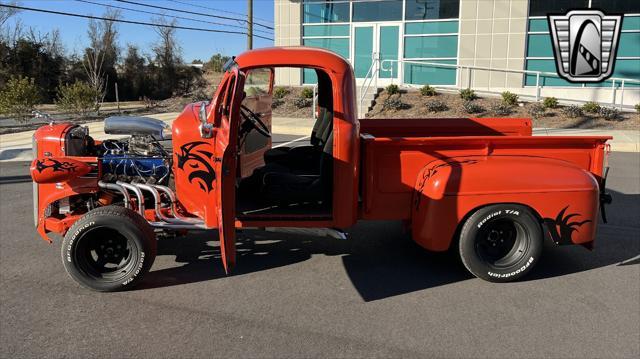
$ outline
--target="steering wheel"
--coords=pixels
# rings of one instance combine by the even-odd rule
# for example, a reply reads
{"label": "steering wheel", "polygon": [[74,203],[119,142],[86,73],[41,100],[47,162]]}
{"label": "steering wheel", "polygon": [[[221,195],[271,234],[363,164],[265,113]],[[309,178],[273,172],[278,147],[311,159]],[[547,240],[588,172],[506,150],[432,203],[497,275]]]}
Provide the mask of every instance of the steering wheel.
{"label": "steering wheel", "polygon": [[269,128],[261,121],[260,116],[244,105],[241,105],[241,109],[240,113],[242,117],[250,123],[252,127],[262,135],[266,137],[271,137],[271,134],[269,132]]}

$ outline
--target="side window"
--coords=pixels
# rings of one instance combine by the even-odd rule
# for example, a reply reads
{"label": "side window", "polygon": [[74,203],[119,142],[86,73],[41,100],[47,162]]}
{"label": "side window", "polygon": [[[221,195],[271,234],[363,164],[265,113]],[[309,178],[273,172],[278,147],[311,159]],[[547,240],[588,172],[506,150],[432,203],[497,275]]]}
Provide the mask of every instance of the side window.
{"label": "side window", "polygon": [[248,72],[245,82],[245,90],[247,97],[255,97],[266,94],[270,94],[272,90],[272,68],[258,68],[257,69],[253,69]]}
{"label": "side window", "polygon": [[[272,99],[273,81],[274,77],[272,68],[256,68],[248,71],[245,79],[244,90],[245,96],[242,103],[245,109],[251,112],[260,119],[261,122],[270,129],[271,127],[271,113]],[[270,147],[270,140],[266,137],[257,131],[253,130],[247,132],[245,136],[240,142],[242,145],[241,153],[246,154],[252,154],[261,151],[263,152]]]}

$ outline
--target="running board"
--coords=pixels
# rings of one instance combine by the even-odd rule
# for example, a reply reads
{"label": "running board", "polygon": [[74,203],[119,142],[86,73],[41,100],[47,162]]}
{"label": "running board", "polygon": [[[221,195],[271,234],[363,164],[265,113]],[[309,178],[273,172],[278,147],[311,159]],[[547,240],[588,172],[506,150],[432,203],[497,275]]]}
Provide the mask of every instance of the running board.
{"label": "running board", "polygon": [[268,232],[273,232],[290,234],[305,235],[331,238],[338,239],[347,239],[347,233],[339,229],[327,228],[316,228],[294,227],[266,227],[264,230]]}

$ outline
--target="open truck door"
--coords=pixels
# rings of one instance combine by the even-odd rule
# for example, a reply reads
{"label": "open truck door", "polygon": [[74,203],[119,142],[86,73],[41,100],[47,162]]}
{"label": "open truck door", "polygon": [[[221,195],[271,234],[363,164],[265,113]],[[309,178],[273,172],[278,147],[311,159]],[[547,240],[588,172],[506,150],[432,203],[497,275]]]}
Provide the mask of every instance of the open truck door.
{"label": "open truck door", "polygon": [[238,128],[240,120],[240,108],[243,98],[244,74],[239,71],[236,66],[229,70],[230,74],[227,90],[224,96],[220,120],[215,138],[215,162],[214,169],[219,178],[218,185],[215,190],[215,198],[217,206],[217,215],[221,257],[226,274],[235,266],[236,260],[235,233],[235,185],[237,166],[237,158]]}

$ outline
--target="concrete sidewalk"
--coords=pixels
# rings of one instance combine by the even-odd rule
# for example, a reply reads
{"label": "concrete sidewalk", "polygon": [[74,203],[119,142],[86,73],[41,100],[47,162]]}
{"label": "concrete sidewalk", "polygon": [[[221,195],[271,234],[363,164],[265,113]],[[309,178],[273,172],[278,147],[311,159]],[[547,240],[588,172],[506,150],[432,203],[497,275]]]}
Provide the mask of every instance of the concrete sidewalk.
{"label": "concrete sidewalk", "polygon": [[607,142],[611,145],[611,151],[618,152],[640,152],[640,130],[629,130],[583,129],[569,129],[547,128],[537,128],[533,130],[533,136],[612,136],[614,139]]}
{"label": "concrete sidewalk", "polygon": [[[534,130],[534,136],[611,136],[615,138],[610,142],[612,151],[621,152],[640,152],[640,130],[606,130],[572,129],[540,128]],[[28,161],[32,160],[31,147],[33,131],[26,131],[17,133],[0,135],[0,161]],[[273,134],[304,136],[309,135],[314,121],[310,118],[304,119],[296,118],[274,117],[272,121],[272,130]],[[114,138],[119,136],[106,135],[103,130],[103,122],[96,122],[86,124],[92,137],[97,139]],[[171,124],[179,113],[166,113],[148,116],[159,119]]]}

